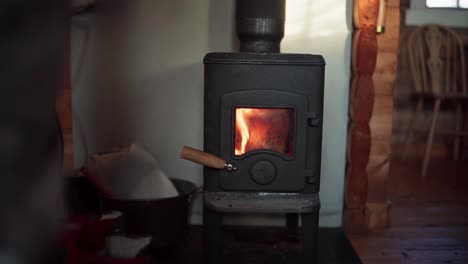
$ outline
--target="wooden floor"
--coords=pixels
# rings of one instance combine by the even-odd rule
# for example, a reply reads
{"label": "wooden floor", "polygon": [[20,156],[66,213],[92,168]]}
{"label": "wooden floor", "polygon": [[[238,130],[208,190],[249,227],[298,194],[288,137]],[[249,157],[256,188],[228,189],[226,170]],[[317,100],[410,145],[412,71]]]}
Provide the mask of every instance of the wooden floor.
{"label": "wooden floor", "polygon": [[388,187],[390,197],[393,203],[392,227],[383,234],[368,236],[349,236],[357,252],[364,264],[408,263],[427,264],[437,263],[468,264],[468,161],[432,160],[430,166],[427,180],[423,182],[419,176],[421,163],[419,159],[403,161],[395,158],[392,162],[391,174]]}

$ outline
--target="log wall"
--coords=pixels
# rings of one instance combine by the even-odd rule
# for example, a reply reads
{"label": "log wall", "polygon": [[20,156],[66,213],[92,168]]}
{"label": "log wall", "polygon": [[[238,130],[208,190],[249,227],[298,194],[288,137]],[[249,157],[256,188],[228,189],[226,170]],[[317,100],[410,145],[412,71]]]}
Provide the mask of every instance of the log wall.
{"label": "log wall", "polygon": [[360,233],[375,232],[385,229],[390,223],[391,202],[387,198],[386,186],[389,174],[392,132],[393,106],[393,89],[396,81],[399,41],[400,21],[400,0],[387,0],[385,32],[381,34],[376,33],[379,0],[355,0],[354,5],[354,22],[355,30],[353,38],[352,75],[350,98],[350,112],[347,174],[346,203],[344,224],[349,233]]}

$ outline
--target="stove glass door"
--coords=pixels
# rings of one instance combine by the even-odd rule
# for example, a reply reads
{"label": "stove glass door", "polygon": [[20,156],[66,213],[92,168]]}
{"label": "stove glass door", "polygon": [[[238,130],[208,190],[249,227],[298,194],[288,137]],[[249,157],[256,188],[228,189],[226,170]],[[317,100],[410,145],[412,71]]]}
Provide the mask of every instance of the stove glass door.
{"label": "stove glass door", "polygon": [[257,150],[268,150],[273,151],[285,156],[290,157],[294,156],[294,140],[295,114],[294,109],[290,108],[235,108],[235,144],[234,152],[235,156],[241,156],[249,152]]}

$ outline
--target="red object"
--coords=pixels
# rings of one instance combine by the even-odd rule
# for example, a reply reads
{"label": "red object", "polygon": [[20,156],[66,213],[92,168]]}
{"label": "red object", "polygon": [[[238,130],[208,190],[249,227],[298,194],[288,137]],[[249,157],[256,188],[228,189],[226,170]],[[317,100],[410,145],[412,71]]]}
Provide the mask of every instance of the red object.
{"label": "red object", "polygon": [[148,257],[137,257],[129,259],[122,259],[105,256],[98,256],[99,252],[103,250],[105,246],[105,236],[113,231],[115,220],[112,219],[98,221],[81,223],[76,225],[68,230],[65,240],[67,251],[67,263],[70,264],[142,264],[150,262]]}

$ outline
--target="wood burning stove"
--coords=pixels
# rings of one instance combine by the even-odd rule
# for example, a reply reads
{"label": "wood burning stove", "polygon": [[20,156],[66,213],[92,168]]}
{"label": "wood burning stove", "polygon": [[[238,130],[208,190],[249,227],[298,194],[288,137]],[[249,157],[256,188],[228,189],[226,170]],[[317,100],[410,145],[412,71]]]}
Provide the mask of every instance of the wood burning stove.
{"label": "wood burning stove", "polygon": [[228,163],[227,169],[223,169],[223,162],[218,166],[204,168],[204,182],[205,186],[204,201],[205,251],[206,263],[219,263],[217,256],[220,250],[219,231],[222,213],[276,213],[301,214],[304,251],[304,263],[314,263],[318,224],[320,169],[321,157],[324,80],[324,59],[321,55],[298,54],[279,54],[279,44],[283,36],[285,0],[237,0],[237,30],[240,41],[241,53],[208,53],[204,59],[205,68],[204,151],[220,157]]}
{"label": "wood burning stove", "polygon": [[324,59],[317,55],[266,53],[210,53],[205,56],[205,96],[204,145],[205,151],[216,155],[235,164],[238,169],[234,171],[220,170],[205,168],[204,176],[206,191],[254,191],[315,193],[319,191],[322,131]]}

